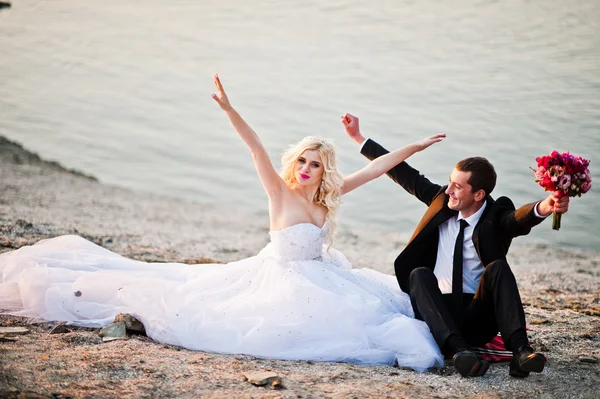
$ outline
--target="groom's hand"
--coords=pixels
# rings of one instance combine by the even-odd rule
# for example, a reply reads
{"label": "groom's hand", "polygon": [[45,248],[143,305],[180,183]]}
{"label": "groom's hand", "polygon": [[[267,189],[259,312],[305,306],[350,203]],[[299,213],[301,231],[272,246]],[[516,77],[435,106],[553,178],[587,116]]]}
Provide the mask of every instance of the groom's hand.
{"label": "groom's hand", "polygon": [[347,134],[355,141],[360,145],[365,141],[365,137],[361,134],[359,126],[359,118],[351,114],[347,113],[340,117],[342,123],[345,129]]}
{"label": "groom's hand", "polygon": [[545,200],[541,201],[538,205],[538,213],[542,216],[547,216],[554,212],[561,213],[566,213],[568,210],[570,197],[566,196],[560,198],[556,191],[548,196]]}

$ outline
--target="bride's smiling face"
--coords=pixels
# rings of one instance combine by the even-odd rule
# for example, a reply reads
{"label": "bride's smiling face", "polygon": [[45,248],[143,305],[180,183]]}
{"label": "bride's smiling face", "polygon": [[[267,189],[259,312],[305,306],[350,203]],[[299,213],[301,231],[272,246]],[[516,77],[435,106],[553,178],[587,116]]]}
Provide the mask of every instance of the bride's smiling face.
{"label": "bride's smiling face", "polygon": [[298,158],[295,165],[295,176],[298,183],[302,185],[307,185],[320,184],[324,172],[324,168],[318,151],[314,150],[305,150]]}

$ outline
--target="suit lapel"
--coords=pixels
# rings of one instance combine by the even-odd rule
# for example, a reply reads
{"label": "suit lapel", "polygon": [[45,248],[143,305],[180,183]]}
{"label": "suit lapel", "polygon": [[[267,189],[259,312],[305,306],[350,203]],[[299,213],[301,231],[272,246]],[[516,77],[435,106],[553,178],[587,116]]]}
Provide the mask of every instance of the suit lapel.
{"label": "suit lapel", "polygon": [[480,228],[483,222],[490,211],[495,201],[489,196],[486,200],[486,207],[474,229],[472,239],[475,248],[480,260],[483,262],[480,249]]}
{"label": "suit lapel", "polygon": [[419,236],[424,236],[426,235],[441,224],[450,218],[458,214],[458,212],[452,210],[447,207],[448,200],[448,196],[442,193],[436,197],[428,208],[418,225],[408,243],[409,244]]}

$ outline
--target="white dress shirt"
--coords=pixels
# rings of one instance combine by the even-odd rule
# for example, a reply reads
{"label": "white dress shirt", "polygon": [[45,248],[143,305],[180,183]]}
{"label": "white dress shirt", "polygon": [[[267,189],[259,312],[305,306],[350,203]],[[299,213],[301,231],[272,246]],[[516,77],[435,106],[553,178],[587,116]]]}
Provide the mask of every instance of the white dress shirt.
{"label": "white dress shirt", "polygon": [[475,248],[472,240],[474,229],[482,215],[486,207],[486,202],[484,202],[482,207],[475,213],[467,218],[463,218],[462,213],[449,219],[438,227],[439,234],[439,238],[436,263],[434,269],[434,273],[438,281],[439,288],[444,295],[452,292],[453,260],[455,243],[459,232],[461,219],[465,219],[469,225],[464,229],[463,256],[463,293],[475,293],[484,268]]}
{"label": "white dress shirt", "polygon": [[[476,292],[480,279],[485,268],[480,259],[475,248],[472,240],[474,229],[481,217],[488,203],[484,202],[482,207],[475,213],[467,218],[463,218],[461,213],[451,218],[439,226],[439,238],[436,262],[434,272],[438,280],[438,286],[443,294],[448,294],[452,292],[452,281],[454,249],[455,243],[459,232],[461,219],[465,219],[470,226],[465,227],[463,247],[463,293],[468,293],[473,294]],[[539,201],[534,207],[534,213],[536,217],[542,218],[546,217],[539,214],[537,208]]]}

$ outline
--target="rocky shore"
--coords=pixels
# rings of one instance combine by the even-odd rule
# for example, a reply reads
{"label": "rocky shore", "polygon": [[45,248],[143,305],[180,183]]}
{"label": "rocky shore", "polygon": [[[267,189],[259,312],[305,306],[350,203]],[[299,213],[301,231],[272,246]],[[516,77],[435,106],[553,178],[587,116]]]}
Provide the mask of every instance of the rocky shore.
{"label": "rocky shore", "polygon": [[[225,355],[192,351],[155,342],[142,335],[129,335],[127,339],[103,342],[97,330],[66,326],[61,333],[49,333],[56,323],[28,324],[26,320],[11,316],[0,316],[0,327],[24,327],[30,332],[20,335],[0,332],[0,398],[251,398],[421,398],[599,398],[600,387],[600,253],[541,246],[520,246],[515,241],[509,260],[517,277],[524,303],[533,345],[547,355],[548,363],[543,373],[522,380],[508,377],[508,364],[493,364],[484,378],[463,379],[450,366],[424,373],[384,366],[367,367],[348,364],[269,360],[240,355]],[[0,136],[0,253],[62,234],[77,234],[124,256],[151,262],[176,262],[191,263],[226,262],[255,255],[268,241],[268,218],[265,210],[249,213],[105,185],[84,174],[45,160]],[[354,231],[344,226],[342,221],[340,235],[336,245],[356,267],[370,267],[391,274],[393,259],[405,244],[406,234],[377,231]],[[275,372],[281,384],[257,386],[247,381],[248,375],[261,371]]]}

